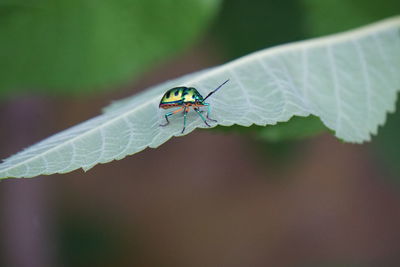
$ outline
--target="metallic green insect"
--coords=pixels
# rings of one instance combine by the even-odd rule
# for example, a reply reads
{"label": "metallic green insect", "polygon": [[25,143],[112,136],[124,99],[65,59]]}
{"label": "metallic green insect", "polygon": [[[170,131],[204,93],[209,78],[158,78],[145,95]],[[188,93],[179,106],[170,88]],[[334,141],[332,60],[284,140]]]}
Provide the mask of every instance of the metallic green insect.
{"label": "metallic green insect", "polygon": [[[213,94],[229,81],[228,79],[211,92],[204,98],[195,88],[191,87],[175,87],[167,91],[163,96],[159,104],[159,108],[167,109],[175,107],[180,107],[180,108],[172,112],[165,114],[166,123],[159,126],[165,126],[169,124],[168,117],[181,111],[183,111],[184,120],[183,125],[182,134],[184,133],[186,126],[186,118],[191,106],[201,118],[208,127],[210,127],[206,119],[207,118],[210,121],[218,122],[217,121],[209,117],[211,109],[209,103],[205,103],[205,100]],[[206,106],[208,108],[206,117],[205,119],[199,108]]]}

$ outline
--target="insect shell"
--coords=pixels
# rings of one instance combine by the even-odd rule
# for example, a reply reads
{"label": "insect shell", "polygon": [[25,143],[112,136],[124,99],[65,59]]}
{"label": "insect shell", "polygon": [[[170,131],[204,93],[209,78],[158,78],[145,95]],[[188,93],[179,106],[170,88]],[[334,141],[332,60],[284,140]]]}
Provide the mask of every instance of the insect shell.
{"label": "insect shell", "polygon": [[[196,88],[192,87],[175,87],[167,91],[163,96],[159,104],[159,108],[167,109],[176,107],[180,107],[176,110],[165,114],[166,123],[159,126],[165,126],[170,123],[168,117],[178,113],[182,111],[184,119],[182,133],[183,134],[185,130],[186,126],[186,117],[191,108],[198,114],[206,125],[210,127],[208,121],[218,122],[217,121],[209,117],[211,109],[210,104],[205,102],[205,100],[218,90],[225,84],[230,80],[228,79],[208,94],[205,98],[198,92]],[[207,114],[205,118],[199,108],[201,107],[207,107]]]}

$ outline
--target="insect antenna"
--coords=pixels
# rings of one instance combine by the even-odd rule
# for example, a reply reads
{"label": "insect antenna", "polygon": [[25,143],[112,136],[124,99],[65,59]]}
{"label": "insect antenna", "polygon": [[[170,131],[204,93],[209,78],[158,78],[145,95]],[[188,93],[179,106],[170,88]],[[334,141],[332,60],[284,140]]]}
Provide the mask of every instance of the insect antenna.
{"label": "insect antenna", "polygon": [[227,80],[217,87],[216,89],[212,91],[205,97],[203,101],[204,101],[214,93],[218,90],[225,84],[229,81],[229,79]]}

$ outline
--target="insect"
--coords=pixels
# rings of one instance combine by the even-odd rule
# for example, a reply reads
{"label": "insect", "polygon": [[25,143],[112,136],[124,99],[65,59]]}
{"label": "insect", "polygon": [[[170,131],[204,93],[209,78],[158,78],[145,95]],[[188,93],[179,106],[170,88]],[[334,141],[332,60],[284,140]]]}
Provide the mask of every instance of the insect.
{"label": "insect", "polygon": [[[205,98],[198,92],[196,88],[192,87],[175,87],[167,91],[163,96],[159,104],[159,108],[167,109],[175,107],[181,107],[174,111],[165,114],[166,123],[159,126],[166,126],[170,123],[168,117],[183,111],[183,115],[184,119],[182,133],[183,134],[185,130],[186,126],[186,116],[192,106],[194,111],[198,114],[206,125],[210,127],[209,123],[207,122],[206,118],[210,121],[217,122],[217,121],[209,117],[211,110],[210,104],[204,101],[213,94],[229,81],[228,79],[208,94]],[[199,108],[206,106],[207,108],[207,114],[205,119]]]}

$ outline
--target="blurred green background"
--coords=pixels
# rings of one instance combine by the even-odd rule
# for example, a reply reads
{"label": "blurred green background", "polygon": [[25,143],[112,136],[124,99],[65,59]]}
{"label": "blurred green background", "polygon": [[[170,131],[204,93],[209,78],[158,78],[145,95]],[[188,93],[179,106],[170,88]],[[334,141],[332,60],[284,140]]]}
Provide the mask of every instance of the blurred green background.
{"label": "blurred green background", "polygon": [[[387,123],[369,145],[354,145],[341,143],[329,134],[317,118],[295,119],[277,126],[241,128],[235,127],[195,132],[182,138],[174,138],[156,150],[148,150],[116,162],[98,166],[86,173],[78,171],[69,174],[31,179],[7,180],[0,183],[0,266],[290,266],[400,266],[400,186],[400,163],[397,150],[400,146],[400,116],[399,112],[390,115]],[[39,1],[3,0],[0,6],[0,158],[4,158],[45,137],[93,116],[112,100],[131,95],[149,86],[183,74],[222,63],[263,48],[354,28],[400,13],[400,2],[393,0],[372,1],[324,0],[253,0],[249,1],[231,0],[152,0],[104,0],[100,1],[78,0]]]}

